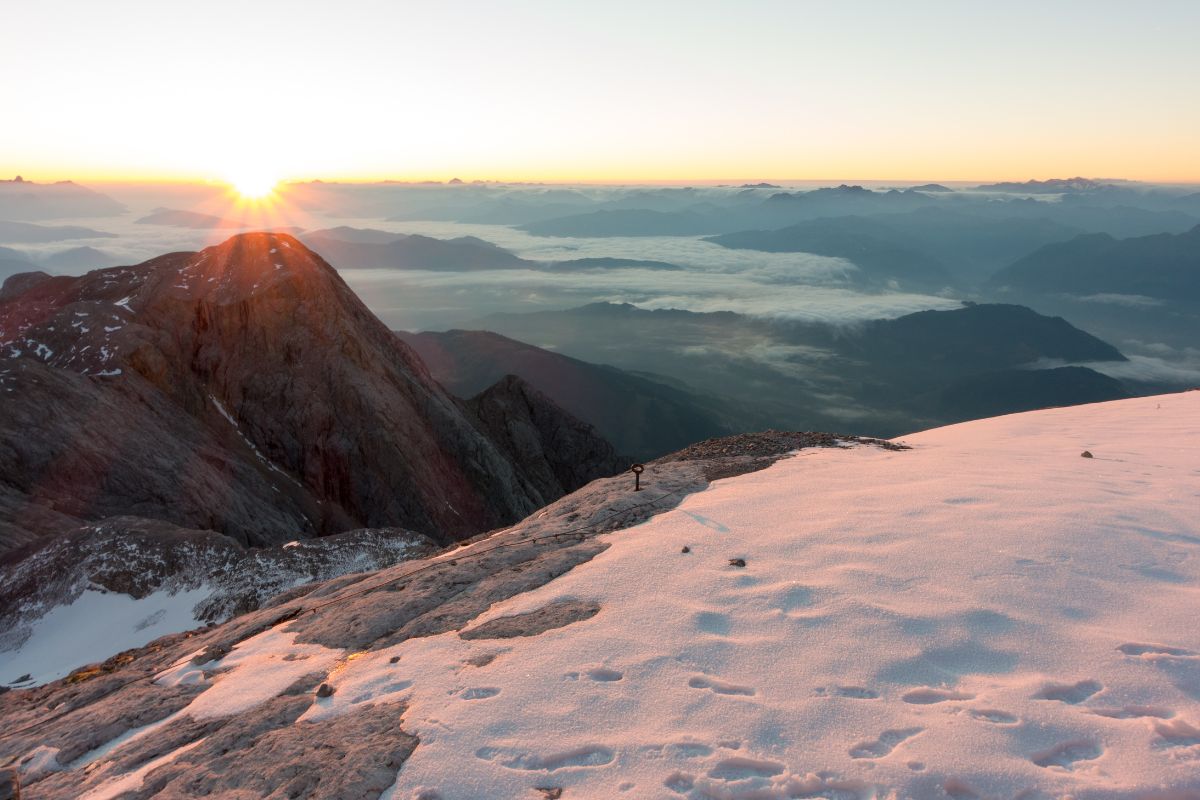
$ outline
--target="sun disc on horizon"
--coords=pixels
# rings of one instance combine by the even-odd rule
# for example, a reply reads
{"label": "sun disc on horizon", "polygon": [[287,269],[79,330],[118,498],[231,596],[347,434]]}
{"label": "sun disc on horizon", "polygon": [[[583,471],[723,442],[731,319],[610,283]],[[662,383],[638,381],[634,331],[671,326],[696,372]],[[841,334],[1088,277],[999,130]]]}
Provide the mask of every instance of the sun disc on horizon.
{"label": "sun disc on horizon", "polygon": [[267,175],[251,173],[241,173],[230,178],[230,184],[240,198],[250,201],[261,201],[274,193],[278,180]]}

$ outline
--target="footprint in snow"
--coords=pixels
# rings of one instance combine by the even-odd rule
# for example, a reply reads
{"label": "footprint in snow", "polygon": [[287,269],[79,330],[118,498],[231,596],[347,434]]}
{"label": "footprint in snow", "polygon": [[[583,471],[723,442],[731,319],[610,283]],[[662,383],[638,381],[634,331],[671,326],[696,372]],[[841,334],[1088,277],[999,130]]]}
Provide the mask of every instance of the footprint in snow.
{"label": "footprint in snow", "polygon": [[565,673],[563,679],[570,681],[578,681],[582,677],[586,677],[592,681],[601,682],[614,682],[622,680],[624,676],[623,672],[605,667],[600,667],[588,668],[585,672],[572,671]]}
{"label": "footprint in snow", "polygon": [[973,700],[975,695],[958,691],[925,687],[906,692],[901,698],[904,702],[911,704],[927,705],[951,701]]}
{"label": "footprint in snow", "polygon": [[898,745],[922,732],[924,728],[914,727],[903,729],[891,729],[883,731],[876,740],[860,742],[849,750],[849,755],[856,759],[878,759],[889,755]]}
{"label": "footprint in snow", "polygon": [[755,778],[769,778],[782,774],[786,766],[778,762],[741,756],[736,756],[720,760],[707,774],[710,778],[726,781],[737,781]]}
{"label": "footprint in snow", "polygon": [[1090,713],[1100,716],[1113,719],[1128,719],[1147,718],[1170,719],[1176,715],[1173,711],[1164,707],[1133,705],[1126,705],[1121,707],[1111,708],[1098,708],[1090,709]]}
{"label": "footprint in snow", "polygon": [[814,601],[813,590],[805,586],[794,585],[779,593],[775,601],[775,607],[785,612],[795,611],[812,605]]}
{"label": "footprint in snow", "polygon": [[1161,747],[1189,747],[1200,744],[1200,727],[1192,725],[1181,719],[1155,723],[1155,730],[1161,740],[1155,744]]}
{"label": "footprint in snow", "polygon": [[491,698],[496,696],[501,693],[501,689],[494,687],[474,687],[463,690],[459,695],[460,699],[465,700],[478,700]]}
{"label": "footprint in snow", "polygon": [[986,722],[999,725],[1010,725],[1018,723],[1020,721],[1018,717],[1008,712],[997,709],[971,709],[968,713],[974,718]]}
{"label": "footprint in snow", "polygon": [[600,745],[584,745],[544,756],[529,752],[510,748],[484,747],[477,750],[475,756],[481,760],[493,762],[510,769],[528,771],[543,771],[550,772],[569,767],[600,767],[611,763],[615,757],[614,750]]}
{"label": "footprint in snow", "polygon": [[694,776],[685,773],[677,771],[670,774],[664,781],[664,786],[674,792],[681,794],[686,794],[694,787]]}
{"label": "footprint in snow", "polygon": [[1182,657],[1188,657],[1197,655],[1195,652],[1180,648],[1157,644],[1139,643],[1125,643],[1116,648],[1121,652],[1127,655],[1145,657],[1165,656]]}
{"label": "footprint in snow", "polygon": [[717,694],[743,696],[754,696],[757,692],[753,688],[730,683],[717,679],[704,676],[695,676],[688,681],[689,688],[708,689]]}
{"label": "footprint in snow", "polygon": [[683,758],[697,758],[707,756],[712,754],[713,750],[710,746],[696,742],[679,742],[668,745],[667,749],[674,754]]}
{"label": "footprint in snow", "polygon": [[861,686],[835,686],[827,688],[819,687],[813,691],[818,696],[825,696],[840,697],[852,699],[877,699],[879,696],[878,692]]}
{"label": "footprint in snow", "polygon": [[727,636],[731,633],[732,624],[728,615],[716,612],[697,612],[693,618],[695,627],[702,632],[718,636]]}
{"label": "footprint in snow", "polygon": [[1069,770],[1073,769],[1075,764],[1080,761],[1093,760],[1102,755],[1103,751],[1099,745],[1089,740],[1081,739],[1061,743],[1043,751],[1032,754],[1031,761],[1036,765],[1043,768],[1054,767],[1059,767]]}
{"label": "footprint in snow", "polygon": [[982,797],[970,784],[959,778],[949,778],[943,784],[943,789],[948,796],[954,800],[977,800]]}
{"label": "footprint in snow", "polygon": [[1039,699],[1057,701],[1073,705],[1081,703],[1094,695],[1103,689],[1103,685],[1095,680],[1088,679],[1072,684],[1050,683],[1032,697]]}

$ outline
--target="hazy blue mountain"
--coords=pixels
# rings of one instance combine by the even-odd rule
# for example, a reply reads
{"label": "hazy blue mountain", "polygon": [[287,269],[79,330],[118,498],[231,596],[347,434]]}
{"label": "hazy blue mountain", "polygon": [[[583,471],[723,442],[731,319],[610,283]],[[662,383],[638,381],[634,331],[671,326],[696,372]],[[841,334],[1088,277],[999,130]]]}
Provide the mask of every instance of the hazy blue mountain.
{"label": "hazy blue mountain", "polygon": [[693,212],[669,212],[644,209],[604,210],[572,215],[527,224],[518,227],[532,234],[540,236],[571,237],[645,236],[682,236],[697,235],[714,232],[714,223],[709,217]]}
{"label": "hazy blue mountain", "polygon": [[[903,364],[906,370],[939,370],[946,366],[968,371],[996,370],[1017,367],[1045,359],[1068,361],[1124,361],[1125,357],[1113,346],[1073,326],[1063,318],[1044,316],[1025,306],[1006,304],[972,304],[959,309],[940,311],[923,311],[890,320],[878,320],[866,324],[853,336],[845,337],[845,346],[853,355],[868,359],[878,365]],[[928,363],[908,364],[913,361],[924,361]]]}
{"label": "hazy blue mountain", "polygon": [[1129,397],[1129,392],[1120,381],[1085,367],[1073,366],[1050,369],[1006,370],[968,376],[956,381],[941,391],[937,400],[938,404],[952,413],[979,418],[1049,407],[1072,405],[1089,402],[1099,402]]}
{"label": "hazy blue mountain", "polygon": [[709,240],[730,248],[785,252],[807,252],[847,258],[873,276],[923,286],[974,285],[994,271],[1041,246],[1077,235],[1080,231],[1046,219],[1016,217],[992,219],[945,207],[927,207],[899,214],[821,218],[770,231],[745,231],[713,237]]}
{"label": "hazy blue mountain", "polygon": [[793,193],[782,192],[773,195],[764,202],[764,210],[769,213],[791,215],[796,220],[856,214],[897,213],[927,206],[939,201],[921,192],[910,190],[899,190],[875,191],[859,185],[843,185]]}
{"label": "hazy blue mountain", "polygon": [[24,253],[10,248],[0,247],[0,277],[26,272],[34,271],[38,268]]}
{"label": "hazy blue mountain", "polygon": [[995,275],[991,284],[1026,293],[1064,293],[1074,295],[1116,294],[1147,297],[1173,301],[1200,302],[1200,224],[1180,235],[1163,234],[1123,239],[1116,239],[1106,234],[1092,234],[1044,247],[1019,260]]}
{"label": "hazy blue mountain", "polygon": [[956,279],[965,284],[974,285],[1015,259],[1049,243],[1065,240],[1079,234],[1083,230],[1046,217],[1003,214],[1003,210],[983,206],[983,214],[972,205],[948,207],[939,206],[922,208],[908,213],[878,216],[873,219],[941,260]]}
{"label": "hazy blue mountain", "polygon": [[[372,269],[377,268],[459,271],[514,268],[532,265],[507,250],[478,238],[469,236],[446,240],[419,235],[390,234],[392,241],[380,242],[377,231],[347,233],[355,229],[339,229],[339,233],[324,232],[302,235],[300,239],[338,268]],[[359,241],[348,241],[340,236],[358,237]]]}
{"label": "hazy blue mountain", "polygon": [[368,244],[389,244],[406,236],[399,233],[367,228],[356,228],[348,226],[338,226],[331,228],[309,231],[304,234],[304,237],[333,239],[345,242]]}
{"label": "hazy blue mountain", "polygon": [[46,243],[76,239],[113,238],[114,234],[79,226],[48,226],[23,222],[0,221],[0,242],[25,244]]}
{"label": "hazy blue mountain", "polygon": [[0,219],[25,221],[85,217],[101,217],[118,215],[127,212],[125,206],[110,197],[70,181],[64,181],[46,184],[27,181],[18,176],[15,180],[0,180]]}
{"label": "hazy blue mountain", "polygon": [[603,257],[590,257],[556,262],[547,262],[546,269],[558,271],[598,270],[609,269],[632,268],[673,271],[680,271],[686,269],[682,266],[660,261],[625,258]]}
{"label": "hazy blue mountain", "polygon": [[[1087,203],[1068,202],[1048,203],[1033,201],[1013,201],[1016,211],[1031,218],[1039,218],[1077,229],[1081,232],[1103,232],[1118,238],[1127,238],[1162,233],[1182,233],[1195,226],[1200,220],[1200,208],[1193,214],[1180,209],[1135,207],[1130,205],[1107,206]],[[1092,195],[1079,195],[1088,198]]]}
{"label": "hazy blue mountain", "polygon": [[940,288],[952,283],[949,271],[939,259],[919,249],[918,244],[884,224],[861,217],[841,217],[807,221],[775,231],[747,231],[716,236],[707,240],[731,249],[749,249],[772,252],[804,252],[847,259],[860,268],[858,275],[864,283],[897,281],[902,287]]}
{"label": "hazy blue mountain", "polygon": [[[584,360],[609,364],[628,371],[653,373],[683,382],[738,409],[736,424],[742,428],[847,429],[888,436],[971,417],[970,408],[940,401],[940,393],[969,377],[1032,367],[1044,362],[1121,362],[1125,358],[1115,347],[1065,322],[1016,305],[975,305],[947,311],[930,311],[848,327],[750,317],[729,312],[701,313],[678,310],[643,310],[630,305],[599,303],[563,311],[492,315],[478,322],[478,326]],[[1024,382],[1018,406],[1025,408],[1096,399],[1093,385],[1054,383],[1051,378]]]}
{"label": "hazy blue mountain", "polygon": [[1082,177],[1064,179],[1032,180],[1021,182],[1004,182],[981,185],[974,188],[979,191],[1003,192],[1033,194],[1046,194],[1091,192],[1111,186],[1111,184]]}
{"label": "hazy blue mountain", "polygon": [[618,452],[644,460],[668,453],[700,440],[728,433],[732,429],[726,419],[733,414],[708,397],[609,366],[593,364],[486,331],[453,330],[444,332],[397,333],[424,361],[436,380],[457,396],[468,399],[509,374],[517,375],[573,415],[595,426],[615,447]]}
{"label": "hazy blue mountain", "polygon": [[44,268],[48,268],[55,271],[69,271],[99,269],[119,265],[122,259],[114,255],[89,246],[84,246],[61,251],[41,258],[38,263]]}
{"label": "hazy blue mountain", "polygon": [[136,220],[135,224],[155,225],[195,229],[229,229],[243,227],[242,223],[236,220],[226,219],[211,215],[185,210],[165,208],[155,208],[151,213]]}

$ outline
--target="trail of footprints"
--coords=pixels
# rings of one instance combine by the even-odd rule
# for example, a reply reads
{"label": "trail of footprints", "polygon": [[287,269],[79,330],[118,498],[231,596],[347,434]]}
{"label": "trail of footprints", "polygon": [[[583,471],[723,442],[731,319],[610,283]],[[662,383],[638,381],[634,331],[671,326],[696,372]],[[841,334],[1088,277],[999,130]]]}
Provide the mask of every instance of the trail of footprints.
{"label": "trail of footprints", "polygon": [[[661,784],[674,793],[687,796],[699,787],[758,779],[770,779],[786,772],[784,763],[735,753],[742,745],[737,741],[721,741],[714,746],[697,742],[681,742],[640,748],[643,755],[650,758],[702,759],[706,762],[696,773],[675,769]],[[1082,705],[1102,693],[1104,686],[1093,678],[1071,682],[1048,682],[1030,696],[1034,700],[1080,707],[1081,712],[1116,720],[1150,719],[1157,736],[1155,748],[1193,747],[1200,744],[1200,727],[1175,717],[1174,711],[1165,707],[1130,704],[1112,707]],[[617,758],[613,749],[603,744],[589,744],[543,755],[515,748],[485,747],[475,752],[476,757],[510,769],[552,773],[563,768],[595,768],[609,765]],[[1087,736],[1063,741],[1027,756],[1038,768],[1071,770],[1101,757],[1105,749]],[[859,740],[846,751],[852,759],[873,761],[887,758],[908,741],[924,732],[924,727],[887,728],[872,739]],[[916,687],[899,696],[904,703],[917,706],[966,703],[977,699],[972,693],[941,687]],[[1200,654],[1177,647],[1143,643],[1125,643],[1116,648],[1126,656],[1147,660],[1200,660]],[[703,673],[688,678],[687,687],[731,698],[757,696],[757,689]],[[880,693],[870,688],[856,685],[834,685],[815,688],[814,695],[856,701],[878,701]],[[980,706],[962,708],[963,712],[981,723],[999,726],[1020,726],[1021,718],[1003,709]],[[615,683],[624,680],[624,672],[605,666],[594,666],[566,673],[563,680]],[[942,788],[953,800],[972,800],[981,796],[966,783],[950,776]],[[718,635],[727,635],[726,621],[721,615],[705,613],[696,616],[697,628]],[[491,699],[501,692],[499,688],[482,686],[459,690],[458,695],[464,701]],[[906,766],[915,771],[925,770],[925,763],[909,760]]]}
{"label": "trail of footprints", "polygon": [[[1200,746],[1200,727],[1182,719],[1176,719],[1174,710],[1159,706],[1127,704],[1113,707],[1080,707],[1082,712],[1110,719],[1124,720],[1151,719],[1157,738],[1153,745],[1156,749]],[[1103,755],[1103,747],[1092,739],[1081,737],[1060,742],[1029,755],[1030,762],[1040,767],[1072,770],[1082,763],[1092,761]],[[1035,700],[1078,706],[1090,701],[1103,691],[1104,686],[1093,678],[1073,682],[1048,682],[1030,697]],[[924,731],[919,727],[887,729],[876,738],[858,742],[847,752],[854,759],[884,759],[905,742]],[[1200,654],[1182,648],[1165,645],[1133,642],[1120,645],[1117,649],[1125,655],[1153,662],[1175,663],[1184,660],[1200,665]],[[919,687],[906,691],[899,699],[913,706],[968,702],[977,699],[974,694],[949,688]],[[972,719],[998,726],[1018,726],[1022,722],[1018,716],[1002,709],[983,707],[964,708]],[[865,700],[878,699],[879,693],[863,686],[835,686],[817,688],[814,693],[819,696]],[[953,798],[970,798],[979,796],[964,783],[951,778],[943,788]],[[923,763],[909,762],[909,767],[918,771],[925,768]]]}

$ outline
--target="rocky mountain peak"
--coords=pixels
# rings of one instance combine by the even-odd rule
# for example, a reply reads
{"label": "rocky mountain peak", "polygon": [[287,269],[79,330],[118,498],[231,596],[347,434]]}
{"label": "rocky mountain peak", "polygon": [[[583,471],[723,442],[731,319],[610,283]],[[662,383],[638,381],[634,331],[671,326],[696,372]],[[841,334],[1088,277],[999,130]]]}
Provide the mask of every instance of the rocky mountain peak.
{"label": "rocky mountain peak", "polygon": [[[17,492],[34,492],[39,521],[46,507],[82,523],[130,512],[192,528],[217,530],[249,544],[266,544],[363,527],[402,526],[444,542],[516,520],[576,485],[543,490],[543,459],[528,465],[502,443],[492,440],[471,409],[438,386],[415,353],[370,312],[328,263],[289,234],[250,232],[195,253],[170,253],[139,265],[42,280],[10,297],[0,298],[0,362],[4,399],[12,411],[0,423],[0,455],[8,439],[16,442],[10,460],[0,456],[0,479],[12,474]],[[7,506],[21,519],[12,541],[25,541],[62,523],[59,517],[29,525],[28,499],[17,499]],[[610,467],[603,459],[579,467],[592,478]],[[40,425],[38,441],[22,438],[22,427]],[[4,537],[5,499],[0,496],[0,545]],[[71,485],[93,487],[84,495],[71,495]]]}
{"label": "rocky mountain peak", "polygon": [[324,288],[331,282],[343,286],[335,270],[319,256],[288,233],[253,232],[236,235],[220,244],[206,248],[179,263],[162,263],[147,288],[151,291],[165,291],[171,296],[218,302],[237,302],[259,293],[275,290],[287,284],[298,290]]}

